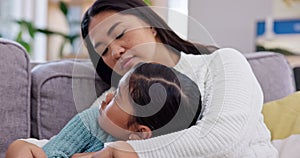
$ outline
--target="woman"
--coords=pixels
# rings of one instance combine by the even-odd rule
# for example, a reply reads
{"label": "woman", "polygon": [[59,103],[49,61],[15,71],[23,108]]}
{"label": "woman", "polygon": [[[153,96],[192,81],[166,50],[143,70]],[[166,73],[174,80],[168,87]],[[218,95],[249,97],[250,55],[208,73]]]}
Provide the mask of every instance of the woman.
{"label": "woman", "polygon": [[[85,40],[92,61],[100,77],[106,82],[113,86],[117,84],[119,76],[123,74],[139,62],[155,62],[172,67],[188,76],[197,84],[202,95],[203,117],[197,124],[188,129],[146,140],[132,141],[120,141],[110,144],[93,157],[199,157],[277,157],[277,152],[270,142],[270,134],[263,121],[261,110],[263,102],[262,91],[249,65],[241,53],[233,49],[228,48],[215,50],[211,47],[207,47],[199,44],[195,45],[190,42],[183,40],[172,31],[163,20],[140,0],[125,1],[121,0],[98,0],[86,12],[82,22],[82,35]],[[24,145],[34,153],[38,148],[28,145]]]}

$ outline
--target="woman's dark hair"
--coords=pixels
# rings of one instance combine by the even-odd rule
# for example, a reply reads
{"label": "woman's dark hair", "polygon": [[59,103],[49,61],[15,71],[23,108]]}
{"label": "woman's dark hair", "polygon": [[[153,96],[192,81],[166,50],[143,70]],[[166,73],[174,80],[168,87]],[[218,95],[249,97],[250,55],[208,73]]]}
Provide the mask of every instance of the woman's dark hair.
{"label": "woman's dark hair", "polygon": [[148,126],[152,131],[153,136],[156,136],[185,129],[195,124],[200,114],[201,108],[201,96],[197,85],[188,77],[172,68],[160,64],[146,63],[138,64],[133,70],[129,72],[130,76],[126,79],[128,83],[128,90],[130,98],[134,111],[128,124],[129,126],[135,123]]}
{"label": "woman's dark hair", "polygon": [[89,26],[91,18],[103,11],[111,10],[119,12],[122,14],[130,14],[138,17],[152,27],[156,29],[158,37],[159,37],[162,43],[168,46],[176,52],[182,51],[188,54],[209,54],[217,48],[212,46],[208,47],[200,44],[194,44],[181,38],[167,25],[165,21],[141,0],[97,0],[85,13],[82,20],[81,25],[81,32],[87,48],[91,59],[95,67],[98,74],[104,81],[110,85],[116,85],[117,83],[112,83],[111,78],[113,73],[112,69],[108,67],[94,49],[92,44],[89,38]]}

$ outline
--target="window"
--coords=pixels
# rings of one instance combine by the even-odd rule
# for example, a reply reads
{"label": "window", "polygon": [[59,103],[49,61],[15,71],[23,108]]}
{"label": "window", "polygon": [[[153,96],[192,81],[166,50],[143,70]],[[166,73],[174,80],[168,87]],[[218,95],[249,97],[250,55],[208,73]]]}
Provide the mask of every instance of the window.
{"label": "window", "polygon": [[[47,19],[47,8],[48,0],[9,0],[11,1],[4,0],[0,0],[0,35],[4,38],[14,40],[17,38],[20,27],[14,20],[22,20],[31,21],[35,26],[40,27],[45,27]],[[31,59],[35,61],[44,61],[46,54],[46,37],[38,33],[31,44],[32,47],[30,53]],[[25,40],[29,40],[29,35],[24,34],[23,37]]]}
{"label": "window", "polygon": [[188,0],[168,0],[169,4],[168,21],[168,23],[173,30],[184,39],[187,39],[188,29]]}

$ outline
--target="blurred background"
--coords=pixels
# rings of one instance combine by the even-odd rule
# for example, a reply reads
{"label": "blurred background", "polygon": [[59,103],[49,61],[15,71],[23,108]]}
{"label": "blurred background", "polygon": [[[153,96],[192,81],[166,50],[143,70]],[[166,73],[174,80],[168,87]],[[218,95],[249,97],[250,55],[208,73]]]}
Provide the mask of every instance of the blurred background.
{"label": "blurred background", "polygon": [[[253,0],[249,1],[229,0],[146,0],[149,5],[167,8],[170,10],[157,11],[167,20],[171,27],[183,37],[190,40],[203,42],[205,44],[216,44],[220,47],[232,47],[237,49],[244,53],[248,53],[263,50],[271,50],[290,55],[300,55],[300,0]],[[80,22],[83,13],[95,0],[9,0],[0,0],[0,37],[17,41],[25,47],[33,61],[42,61],[55,60],[69,58],[88,58],[86,51],[82,45],[80,34]],[[204,32],[206,36],[210,35],[211,39],[201,39]]]}

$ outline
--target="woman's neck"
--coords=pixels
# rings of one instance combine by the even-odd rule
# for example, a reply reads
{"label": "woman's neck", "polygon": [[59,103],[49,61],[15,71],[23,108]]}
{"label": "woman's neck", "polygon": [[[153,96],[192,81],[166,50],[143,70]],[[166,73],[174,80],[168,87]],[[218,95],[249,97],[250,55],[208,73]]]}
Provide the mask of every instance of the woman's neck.
{"label": "woman's neck", "polygon": [[180,54],[179,52],[175,52],[175,51],[169,48],[167,48],[163,45],[158,45],[158,48],[157,46],[156,53],[157,51],[155,58],[154,56],[154,61],[159,63],[170,67],[174,67],[178,62],[180,58]]}

